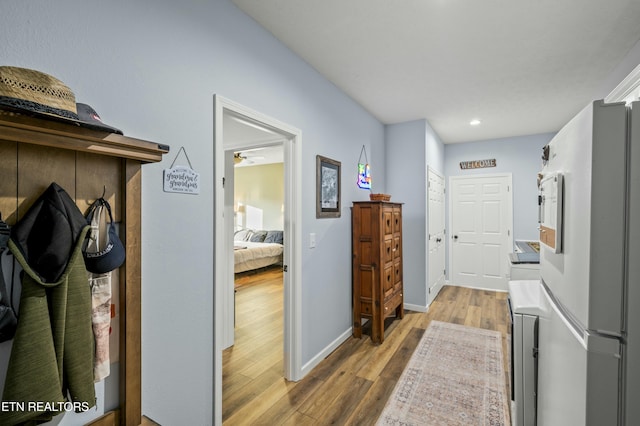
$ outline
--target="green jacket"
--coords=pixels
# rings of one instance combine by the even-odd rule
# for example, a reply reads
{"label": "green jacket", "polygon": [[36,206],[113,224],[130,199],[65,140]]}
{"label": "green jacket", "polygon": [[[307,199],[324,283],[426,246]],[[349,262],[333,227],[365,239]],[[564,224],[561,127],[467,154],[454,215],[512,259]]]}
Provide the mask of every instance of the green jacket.
{"label": "green jacket", "polygon": [[[81,249],[88,226],[81,231],[71,254],[66,268],[56,282],[44,282],[30,266],[21,251],[11,239],[8,246],[25,271],[22,283],[18,325],[9,362],[2,401],[23,402],[25,410],[0,412],[0,425],[9,425],[46,422],[59,413],[68,396],[71,402],[81,403],[84,409],[94,406],[96,402],[93,376],[94,342],[91,320],[92,305],[90,288]],[[37,403],[49,403],[55,409],[42,411],[29,410]]]}

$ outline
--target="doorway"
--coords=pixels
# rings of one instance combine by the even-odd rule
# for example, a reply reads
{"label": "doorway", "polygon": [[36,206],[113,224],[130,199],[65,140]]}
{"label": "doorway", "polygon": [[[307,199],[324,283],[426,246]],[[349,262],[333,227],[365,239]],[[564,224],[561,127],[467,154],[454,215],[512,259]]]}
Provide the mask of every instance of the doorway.
{"label": "doorway", "polygon": [[511,185],[512,178],[511,174],[493,175],[454,176],[450,178],[450,227],[451,242],[450,246],[451,272],[450,281],[455,285],[472,287],[481,289],[507,291],[508,255],[513,246],[512,226],[513,220]]}
{"label": "doorway", "polygon": [[[301,222],[301,131],[265,115],[215,94],[214,99],[214,229],[216,238],[214,244],[214,334],[213,338],[214,356],[214,424],[222,424],[222,350],[232,345],[234,340],[234,266],[233,243],[234,215],[234,153],[258,147],[281,144],[283,151],[284,177],[284,251],[283,256],[284,284],[284,348],[284,378],[295,382],[302,377],[301,356],[301,250],[301,236],[298,230]],[[225,119],[233,118],[245,125],[273,135],[273,140],[225,140],[224,133]]]}

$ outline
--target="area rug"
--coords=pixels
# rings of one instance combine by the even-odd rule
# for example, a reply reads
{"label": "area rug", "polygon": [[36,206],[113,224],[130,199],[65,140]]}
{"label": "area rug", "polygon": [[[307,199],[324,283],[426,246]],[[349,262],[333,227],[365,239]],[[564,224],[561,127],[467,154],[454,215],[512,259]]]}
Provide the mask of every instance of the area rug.
{"label": "area rug", "polygon": [[459,425],[463,426],[476,425],[509,425],[508,400],[506,393],[502,351],[501,336],[499,332],[443,322],[432,321],[427,329],[403,372],[378,420],[377,425]]}

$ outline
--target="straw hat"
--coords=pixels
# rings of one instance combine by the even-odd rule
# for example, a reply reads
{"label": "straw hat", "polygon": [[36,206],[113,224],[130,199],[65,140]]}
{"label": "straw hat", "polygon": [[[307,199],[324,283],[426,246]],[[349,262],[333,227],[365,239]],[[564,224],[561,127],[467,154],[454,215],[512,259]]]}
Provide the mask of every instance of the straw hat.
{"label": "straw hat", "polygon": [[0,108],[27,112],[40,118],[54,119],[73,122],[81,126],[108,132],[122,134],[120,130],[103,123],[96,111],[87,104],[76,103],[74,92],[62,82],[53,76],[36,70],[9,66],[0,66]]}
{"label": "straw hat", "polygon": [[77,120],[78,118],[74,93],[62,82],[54,77],[38,71],[24,68],[5,66],[0,66],[0,104],[40,113],[56,115],[62,117]]}

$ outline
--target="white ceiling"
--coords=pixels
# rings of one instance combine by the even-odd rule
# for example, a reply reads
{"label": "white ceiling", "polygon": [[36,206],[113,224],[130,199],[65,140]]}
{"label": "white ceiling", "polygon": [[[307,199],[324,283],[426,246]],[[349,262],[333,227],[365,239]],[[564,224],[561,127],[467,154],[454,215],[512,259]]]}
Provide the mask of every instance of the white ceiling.
{"label": "white ceiling", "polygon": [[229,114],[223,114],[223,136],[225,143],[231,146],[236,145],[241,145],[250,148],[242,149],[237,151],[244,160],[240,163],[236,164],[236,167],[240,167],[284,162],[283,161],[284,155],[283,143],[285,139],[282,135],[269,129],[237,116]]}
{"label": "white ceiling", "polygon": [[[232,0],[235,4],[386,125],[425,118],[445,143],[462,142],[557,131],[599,93],[606,78],[640,38],[640,0],[296,0]],[[476,117],[483,122],[478,126],[470,126],[469,121]]]}

